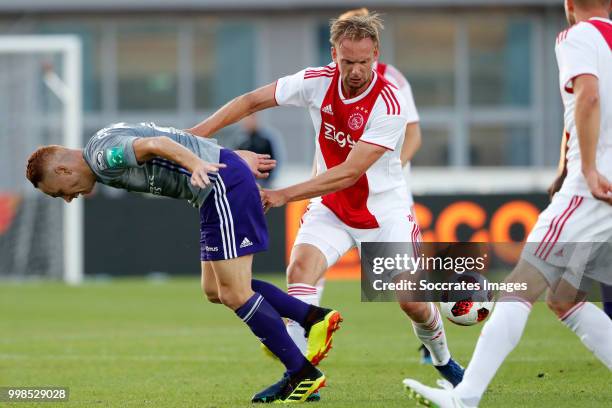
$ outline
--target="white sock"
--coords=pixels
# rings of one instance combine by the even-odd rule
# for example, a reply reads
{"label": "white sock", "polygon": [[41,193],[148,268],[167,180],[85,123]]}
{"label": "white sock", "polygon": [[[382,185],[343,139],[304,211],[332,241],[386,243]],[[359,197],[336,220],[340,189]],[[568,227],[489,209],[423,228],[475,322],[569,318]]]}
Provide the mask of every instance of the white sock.
{"label": "white sock", "polygon": [[526,324],[531,308],[530,303],[518,298],[507,299],[503,301],[498,301],[492,314],[484,326],[478,341],[472,358],[465,372],[463,381],[454,389],[458,396],[468,405],[477,406],[486,389],[504,360],[519,342]]}
{"label": "white sock", "polygon": [[426,322],[421,324],[413,322],[413,326],[414,332],[431,354],[432,361],[434,365],[438,366],[447,364],[450,358],[450,354],[447,343],[442,319],[437,307],[433,303],[429,303],[431,310],[430,318]]}
{"label": "white sock", "polygon": [[[288,294],[306,303],[316,305],[314,306],[319,306],[319,300],[316,287],[311,285],[298,283],[294,284],[288,284]],[[288,319],[287,326],[287,330],[289,335],[303,354],[306,355],[307,347],[307,341],[304,330],[300,324]]]}
{"label": "white sock", "polygon": [[316,286],[317,291],[318,305],[320,305],[323,294],[326,281],[326,279],[324,278],[322,278],[318,280],[315,286]]}
{"label": "white sock", "polygon": [[561,319],[562,323],[572,330],[580,339],[587,348],[612,371],[612,320],[599,308],[591,303],[583,302],[578,304],[568,311]]}

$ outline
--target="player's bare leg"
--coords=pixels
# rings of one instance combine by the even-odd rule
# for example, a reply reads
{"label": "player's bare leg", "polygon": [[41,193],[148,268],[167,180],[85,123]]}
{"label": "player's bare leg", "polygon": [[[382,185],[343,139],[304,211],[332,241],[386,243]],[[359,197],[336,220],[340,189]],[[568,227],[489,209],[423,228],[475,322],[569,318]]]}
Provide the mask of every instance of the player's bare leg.
{"label": "player's bare leg", "polygon": [[[315,246],[308,244],[300,244],[293,247],[287,272],[288,294],[308,304],[319,305],[319,299],[316,284],[324,275],[327,268],[327,261],[324,254]],[[300,324],[290,319],[287,324],[287,331],[291,337],[303,354],[307,354],[307,342],[304,329]]]}
{"label": "player's bare leg", "polygon": [[202,275],[201,276],[201,286],[204,294],[208,300],[212,303],[220,304],[221,302],[219,295],[219,290],[213,268],[211,263],[207,261],[203,261],[201,264]]}
{"label": "player's bare leg", "polygon": [[549,290],[547,294],[547,306],[556,314],[563,324],[575,333],[589,350],[612,371],[612,322],[604,311],[592,303],[585,301],[586,293],[579,291],[566,281],[562,279],[554,290]]}

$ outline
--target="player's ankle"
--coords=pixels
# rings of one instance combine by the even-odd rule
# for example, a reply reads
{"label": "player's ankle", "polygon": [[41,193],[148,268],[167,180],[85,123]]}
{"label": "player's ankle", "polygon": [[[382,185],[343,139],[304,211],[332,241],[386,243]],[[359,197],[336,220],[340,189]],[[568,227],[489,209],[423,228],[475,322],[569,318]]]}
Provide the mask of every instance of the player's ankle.
{"label": "player's ankle", "polygon": [[312,326],[320,321],[325,317],[329,310],[315,305],[310,305],[310,307],[302,326],[305,330],[307,334]]}

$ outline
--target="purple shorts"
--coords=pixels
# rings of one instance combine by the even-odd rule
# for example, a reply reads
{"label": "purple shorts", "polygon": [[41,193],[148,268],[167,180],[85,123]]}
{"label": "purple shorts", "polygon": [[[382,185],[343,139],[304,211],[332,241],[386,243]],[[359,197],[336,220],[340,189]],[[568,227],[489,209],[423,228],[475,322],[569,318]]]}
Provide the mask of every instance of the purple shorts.
{"label": "purple shorts", "polygon": [[220,163],[227,164],[226,168],[220,169],[216,177],[210,177],[213,184],[213,190],[205,200],[200,209],[200,233],[201,261],[215,261],[235,258],[267,250],[268,246],[268,232],[259,192],[254,176],[245,162],[231,150],[224,149],[220,150]]}

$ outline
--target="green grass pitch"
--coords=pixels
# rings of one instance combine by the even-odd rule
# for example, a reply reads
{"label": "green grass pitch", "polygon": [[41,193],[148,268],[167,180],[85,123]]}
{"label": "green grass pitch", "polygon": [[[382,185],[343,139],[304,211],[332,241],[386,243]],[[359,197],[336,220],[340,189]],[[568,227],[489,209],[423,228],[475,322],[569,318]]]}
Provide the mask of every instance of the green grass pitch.
{"label": "green grass pitch", "polygon": [[[249,407],[252,394],[278,379],[282,373],[281,366],[263,355],[255,338],[233,314],[222,306],[207,303],[202,296],[197,279],[179,279],[157,283],[141,280],[115,280],[72,288],[52,283],[0,284],[0,386],[69,386],[71,395],[68,403],[44,403],[43,407]],[[417,341],[406,318],[395,303],[361,304],[358,282],[328,282],[323,303],[340,309],[345,319],[329,357],[321,366],[328,378],[328,387],[322,390],[323,400],[315,406],[340,407],[414,407],[401,386],[402,378],[413,377],[433,385],[437,377],[433,368],[418,364]],[[583,346],[574,334],[560,324],[543,304],[536,304],[522,341],[502,367],[482,402],[481,407],[597,407],[612,406],[611,374]],[[467,328],[446,323],[452,355],[464,364],[468,362],[482,326]],[[272,280],[282,285],[280,274]],[[10,406],[25,407],[30,404],[20,403]]]}

